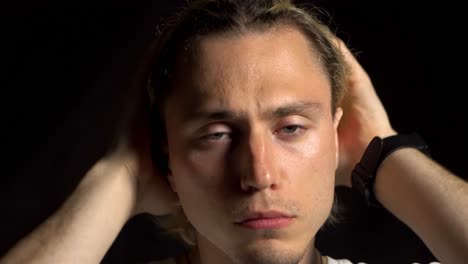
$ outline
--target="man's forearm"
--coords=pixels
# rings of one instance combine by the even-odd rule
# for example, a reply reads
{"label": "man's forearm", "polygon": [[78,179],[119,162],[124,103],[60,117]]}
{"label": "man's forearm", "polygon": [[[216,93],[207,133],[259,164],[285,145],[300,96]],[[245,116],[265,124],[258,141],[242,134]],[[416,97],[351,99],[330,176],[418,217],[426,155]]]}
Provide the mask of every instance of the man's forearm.
{"label": "man's forearm", "polygon": [[30,234],[24,238],[0,260],[1,263],[99,263],[125,223],[132,213],[135,196],[132,179],[128,175],[127,169],[115,160],[101,160],[87,174],[74,192],[56,213],[50,217]]}
{"label": "man's forearm", "polygon": [[468,259],[468,183],[450,173],[415,149],[405,148],[392,153],[381,165],[378,171],[374,190],[379,201],[391,212],[410,227],[422,239],[437,258],[443,263],[462,263]]}

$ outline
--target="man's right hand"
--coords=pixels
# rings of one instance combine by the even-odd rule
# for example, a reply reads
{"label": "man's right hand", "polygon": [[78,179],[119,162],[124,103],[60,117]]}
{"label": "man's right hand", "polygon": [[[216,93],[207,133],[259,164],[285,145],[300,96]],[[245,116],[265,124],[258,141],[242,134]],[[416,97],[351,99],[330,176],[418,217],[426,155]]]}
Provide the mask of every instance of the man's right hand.
{"label": "man's right hand", "polygon": [[129,176],[134,182],[134,186],[136,195],[136,199],[133,211],[131,216],[141,213],[149,213],[155,215],[163,215],[173,212],[174,206],[177,200],[177,196],[171,189],[167,180],[167,175],[162,175],[153,163],[151,155],[151,136],[149,123],[151,118],[145,102],[146,96],[142,91],[138,91],[143,93],[135,97],[135,102],[130,104],[125,123],[124,128],[119,137],[116,149],[108,154],[108,158],[118,164],[120,163],[126,167]]}

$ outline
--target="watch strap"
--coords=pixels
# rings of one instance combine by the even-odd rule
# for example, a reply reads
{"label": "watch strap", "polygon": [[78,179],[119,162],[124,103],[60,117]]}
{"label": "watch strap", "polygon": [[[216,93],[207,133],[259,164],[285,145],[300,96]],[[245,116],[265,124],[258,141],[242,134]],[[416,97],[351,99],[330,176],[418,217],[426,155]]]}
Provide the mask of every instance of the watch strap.
{"label": "watch strap", "polygon": [[427,145],[423,139],[416,133],[412,133],[410,134],[400,134],[384,138],[376,137],[373,138],[366,149],[360,161],[356,165],[351,175],[352,185],[353,188],[363,195],[368,205],[374,207],[382,207],[382,206],[375,196],[374,187],[377,171],[381,164],[390,154],[399,149],[404,148],[416,148],[429,156],[429,150]]}

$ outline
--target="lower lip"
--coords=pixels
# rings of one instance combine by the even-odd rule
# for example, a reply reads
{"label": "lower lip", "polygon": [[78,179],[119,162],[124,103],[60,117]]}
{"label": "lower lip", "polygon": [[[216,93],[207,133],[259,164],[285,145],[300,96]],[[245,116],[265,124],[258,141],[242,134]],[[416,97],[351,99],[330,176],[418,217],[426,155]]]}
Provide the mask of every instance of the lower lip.
{"label": "lower lip", "polygon": [[267,229],[280,228],[285,227],[291,224],[293,220],[293,218],[283,217],[280,217],[276,218],[266,218],[254,219],[242,222],[243,223],[237,223],[243,227],[251,229]]}

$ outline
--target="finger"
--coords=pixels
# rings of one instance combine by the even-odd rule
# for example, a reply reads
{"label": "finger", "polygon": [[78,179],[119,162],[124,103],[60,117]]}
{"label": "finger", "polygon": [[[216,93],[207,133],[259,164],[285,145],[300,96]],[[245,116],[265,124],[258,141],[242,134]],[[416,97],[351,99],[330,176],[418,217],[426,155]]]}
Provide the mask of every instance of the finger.
{"label": "finger", "polygon": [[340,38],[336,37],[334,41],[336,45],[342,54],[346,63],[348,67],[347,80],[348,86],[350,86],[346,88],[353,89],[356,87],[355,83],[361,83],[363,82],[370,83],[370,79],[367,73],[352,52],[344,42]]}
{"label": "finger", "polygon": [[335,43],[340,51],[344,57],[346,63],[353,69],[358,69],[365,72],[364,70],[353,54],[344,42],[340,38],[336,37],[335,39]]}

